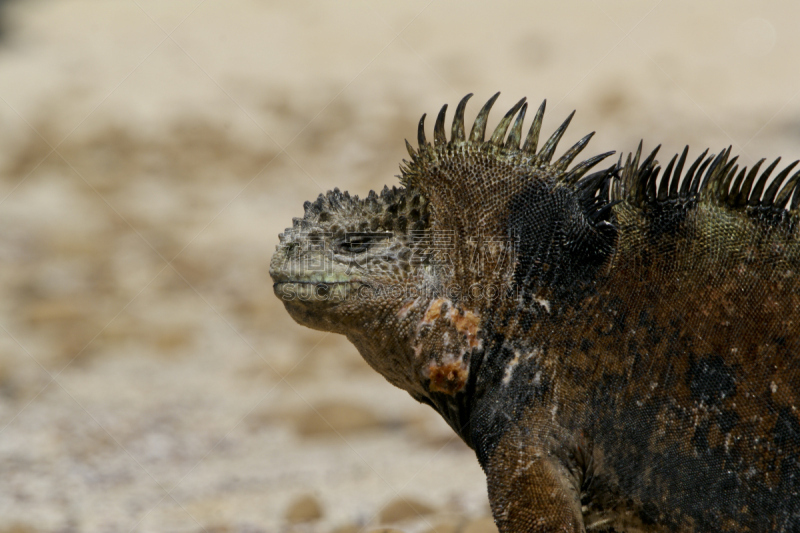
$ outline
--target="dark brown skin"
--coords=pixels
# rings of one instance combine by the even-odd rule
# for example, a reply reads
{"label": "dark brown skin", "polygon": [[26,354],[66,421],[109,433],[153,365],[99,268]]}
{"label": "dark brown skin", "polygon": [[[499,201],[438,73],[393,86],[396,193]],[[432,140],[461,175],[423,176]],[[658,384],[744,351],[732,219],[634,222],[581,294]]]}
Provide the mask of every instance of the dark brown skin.
{"label": "dark brown skin", "polygon": [[[641,262],[617,256],[594,294],[554,319],[533,324],[529,335],[549,346],[534,365],[552,376],[549,390],[535,407],[526,406],[514,426],[556,433],[554,437],[533,439],[537,444],[518,451],[519,441],[531,442],[508,429],[488,461],[490,494],[514,493],[512,501],[492,496],[496,508],[540,509],[530,515],[555,517],[554,509],[568,506],[547,500],[548,490],[574,503],[582,491],[584,504],[592,511],[597,500],[608,500],[595,510],[595,523],[619,515],[642,531],[782,531],[782,525],[769,515],[782,508],[796,514],[800,481],[795,475],[800,425],[797,421],[797,360],[800,296],[796,274],[785,261],[768,252],[743,260],[720,248],[720,256],[702,275],[690,263],[681,268],[664,254],[655,256],[645,269]],[[536,483],[527,503],[520,500],[520,469],[508,465],[539,455],[549,459],[549,468],[582,471],[584,476],[561,476],[557,484]],[[508,531],[560,531],[555,527],[524,520],[509,527]],[[588,467],[580,442],[591,442],[594,465]],[[756,265],[778,262],[770,274],[765,277]],[[752,508],[764,497],[773,507]],[[522,333],[518,326],[509,328],[511,336]],[[541,407],[558,406],[556,414]],[[686,281],[693,283],[694,290],[686,291]]]}
{"label": "dark brown skin", "polygon": [[[303,255],[290,245],[306,238],[296,229],[287,231],[271,268],[277,291],[298,323],[346,334],[376,371],[440,413],[474,451],[486,473],[494,518],[502,532],[663,531],[800,531],[800,422],[797,411],[800,383],[800,297],[799,172],[790,176],[791,165],[765,186],[774,167],[738,172],[729,150],[687,166],[686,153],[670,162],[660,181],[655,154],[640,162],[640,151],[624,165],[588,174],[604,155],[567,169],[589,137],[552,163],[553,152],[567,122],[537,151],[542,105],[523,144],[520,133],[526,108],[521,101],[508,113],[487,143],[483,131],[492,100],[481,110],[468,140],[463,121],[464,99],[458,108],[449,142],[444,132],[444,109],[437,120],[432,146],[420,126],[420,146],[403,168],[403,188],[381,200],[381,208],[329,195],[307,210],[303,223],[310,228],[365,227],[394,234],[395,252],[383,255],[357,276],[346,278],[341,266],[349,260],[332,245],[333,273],[322,277],[288,273],[287,262]],[[320,299],[301,303],[286,299],[283,290],[295,280],[331,286],[345,278],[354,285],[403,288],[395,297],[353,298],[336,307]],[[452,245],[431,245],[436,236],[447,235]],[[420,231],[407,232],[409,221]]]}

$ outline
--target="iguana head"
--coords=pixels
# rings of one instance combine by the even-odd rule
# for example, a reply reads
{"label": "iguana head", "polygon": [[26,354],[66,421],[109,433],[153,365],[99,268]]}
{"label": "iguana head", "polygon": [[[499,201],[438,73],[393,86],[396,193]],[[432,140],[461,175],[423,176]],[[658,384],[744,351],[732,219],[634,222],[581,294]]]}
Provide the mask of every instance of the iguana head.
{"label": "iguana head", "polygon": [[425,238],[430,222],[427,200],[414,190],[386,186],[379,196],[372,190],[364,200],[337,189],[304,204],[304,218],[293,218],[293,226],[279,236],[280,243],[269,267],[276,293],[284,302],[292,317],[301,324],[316,329],[347,334],[351,329],[363,327],[363,320],[381,313],[388,306],[384,292],[392,293],[397,297],[424,282],[430,262]]}
{"label": "iguana head", "polygon": [[[293,226],[279,236],[280,242],[271,262],[270,271],[276,295],[282,300],[288,312],[298,323],[314,329],[344,334],[359,347],[369,363],[396,385],[410,390],[414,386],[407,360],[400,354],[410,351],[404,337],[396,334],[398,328],[411,328],[404,322],[403,307],[424,297],[436,281],[432,269],[430,233],[430,213],[427,199],[413,188],[385,187],[379,195],[372,191],[363,199],[335,189],[304,205],[304,217],[293,219]],[[395,357],[384,357],[385,353],[394,351]]]}
{"label": "iguana head", "polygon": [[420,400],[435,405],[453,425],[457,424],[443,411],[458,410],[456,399],[467,389],[472,362],[482,351],[487,327],[501,309],[512,308],[526,290],[529,299],[556,286],[572,287],[607,258],[614,237],[608,198],[609,182],[614,167],[585,177],[586,172],[611,153],[591,158],[569,169],[570,164],[590,140],[590,133],[553,163],[555,149],[572,116],[538,149],[544,106],[540,106],[523,143],[522,128],[527,106],[522,99],[505,115],[489,140],[485,140],[486,121],[497,94],[481,109],[467,138],[463,115],[470,94],[457,107],[449,141],[444,130],[446,104],[436,119],[433,144],[426,140],[423,116],[419,126],[417,150],[407,144],[411,159],[401,164],[403,188],[385,189],[379,196],[373,192],[363,199],[335,190],[305,204],[305,215],[282,234],[270,268],[276,293],[296,321],[312,328],[346,334],[373,368]]}

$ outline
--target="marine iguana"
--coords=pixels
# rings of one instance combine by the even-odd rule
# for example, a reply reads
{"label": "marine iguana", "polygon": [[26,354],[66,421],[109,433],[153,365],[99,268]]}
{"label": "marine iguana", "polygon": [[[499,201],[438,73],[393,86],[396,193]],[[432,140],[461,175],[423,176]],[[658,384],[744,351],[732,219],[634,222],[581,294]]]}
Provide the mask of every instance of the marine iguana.
{"label": "marine iguana", "polygon": [[418,146],[402,164],[401,185],[361,199],[336,189],[304,205],[305,215],[283,233],[270,267],[275,291],[295,321],[312,328],[344,334],[384,378],[438,411],[475,453],[487,476],[490,504],[501,532],[664,531],[800,531],[800,427],[797,409],[800,390],[800,174],[791,163],[768,182],[780,159],[760,171],[764,160],[740,171],[730,148],[707,157],[708,149],[687,166],[688,146],[661,170],[654,151],[643,159],[642,146],[624,162],[590,173],[611,151],[569,167],[591,138],[588,134],[553,163],[553,156],[572,115],[537,149],[545,103],[540,106],[523,143],[522,128],[527,107],[524,98],[505,114],[487,142],[486,121],[497,94],[482,107],[467,138],[464,116],[468,95],[457,106],[449,140],[445,132],[446,104],[436,118],[432,144],[426,138],[423,115],[419,123]]}

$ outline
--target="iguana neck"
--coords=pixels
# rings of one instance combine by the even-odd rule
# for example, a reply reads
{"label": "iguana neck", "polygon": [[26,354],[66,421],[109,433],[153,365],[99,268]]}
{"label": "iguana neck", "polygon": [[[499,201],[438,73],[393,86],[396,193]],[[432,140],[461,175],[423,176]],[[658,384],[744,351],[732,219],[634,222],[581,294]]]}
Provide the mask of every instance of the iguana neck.
{"label": "iguana neck", "polygon": [[481,315],[448,298],[434,295],[428,298],[421,296],[406,299],[386,312],[366,319],[361,327],[352,329],[347,336],[368,363],[394,385],[405,390],[418,401],[428,404],[437,411],[466,443],[470,445],[469,431],[470,407],[466,399],[472,397],[470,390],[474,388],[476,372],[482,361],[483,349]]}

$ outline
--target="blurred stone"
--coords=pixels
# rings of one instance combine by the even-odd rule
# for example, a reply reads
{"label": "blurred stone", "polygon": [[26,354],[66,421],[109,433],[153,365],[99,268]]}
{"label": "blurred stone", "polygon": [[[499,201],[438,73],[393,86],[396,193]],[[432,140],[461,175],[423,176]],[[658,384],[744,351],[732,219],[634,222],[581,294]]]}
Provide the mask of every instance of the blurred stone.
{"label": "blurred stone", "polygon": [[188,346],[191,342],[193,336],[191,331],[187,328],[175,328],[158,332],[155,336],[155,346],[162,352],[170,352]]}
{"label": "blurred stone", "polygon": [[471,455],[475,454],[457,435],[442,417],[431,411],[424,416],[413,420],[408,420],[408,424],[413,432],[415,436],[416,441],[439,451],[444,448],[447,448],[448,452],[461,452]]}
{"label": "blurred stone", "polygon": [[226,525],[222,525],[216,524],[218,525],[205,526],[200,530],[204,533],[229,533],[233,531],[233,529]]}
{"label": "blurred stone", "polygon": [[391,501],[380,511],[379,518],[381,523],[390,523],[399,522],[408,519],[416,518],[433,513],[434,509],[426,504],[410,498],[401,497]]}
{"label": "blurred stone", "polygon": [[7,398],[15,398],[18,394],[18,388],[15,382],[13,368],[12,364],[4,353],[0,352],[0,396]]}
{"label": "blurred stone", "polygon": [[363,406],[348,403],[330,402],[317,405],[296,417],[295,426],[298,434],[303,437],[309,437],[338,434],[343,435],[366,430],[373,429],[383,426],[382,421],[370,410]]}
{"label": "blurred stone", "polygon": [[498,530],[491,516],[487,516],[472,521],[463,529],[462,533],[498,533]]}
{"label": "blurred stone", "polygon": [[443,521],[436,524],[432,527],[428,529],[424,530],[424,533],[457,533],[459,529],[460,522],[455,520],[449,520],[447,521]]}
{"label": "blurred stone", "polygon": [[593,103],[596,110],[601,117],[618,116],[627,110],[631,105],[631,99],[622,86],[616,85],[615,86],[599,89]]}
{"label": "blurred stone", "polygon": [[313,495],[304,495],[293,500],[287,508],[285,515],[286,522],[293,524],[316,521],[322,517],[323,513],[321,505]]}
{"label": "blurred stone", "polygon": [[14,524],[4,528],[0,528],[0,533],[37,533],[38,530],[30,526],[23,524]]}
{"label": "blurred stone", "polygon": [[300,348],[299,351],[306,354],[297,359],[292,359],[281,361],[272,362],[270,368],[291,383],[296,384],[306,380],[319,379],[320,371],[319,353],[315,351],[309,351],[303,352],[304,348]]}
{"label": "blurred stone", "polygon": [[32,302],[25,310],[25,317],[32,325],[37,326],[48,323],[59,322],[66,322],[71,323],[85,318],[84,313],[75,303],[65,299],[55,299],[50,299]]}
{"label": "blurred stone", "polygon": [[379,529],[370,530],[370,532],[368,533],[407,533],[403,531],[398,529],[390,528],[381,528]]}
{"label": "blurred stone", "polygon": [[363,530],[363,528],[354,524],[347,524],[338,527],[331,531],[331,533],[361,533]]}

